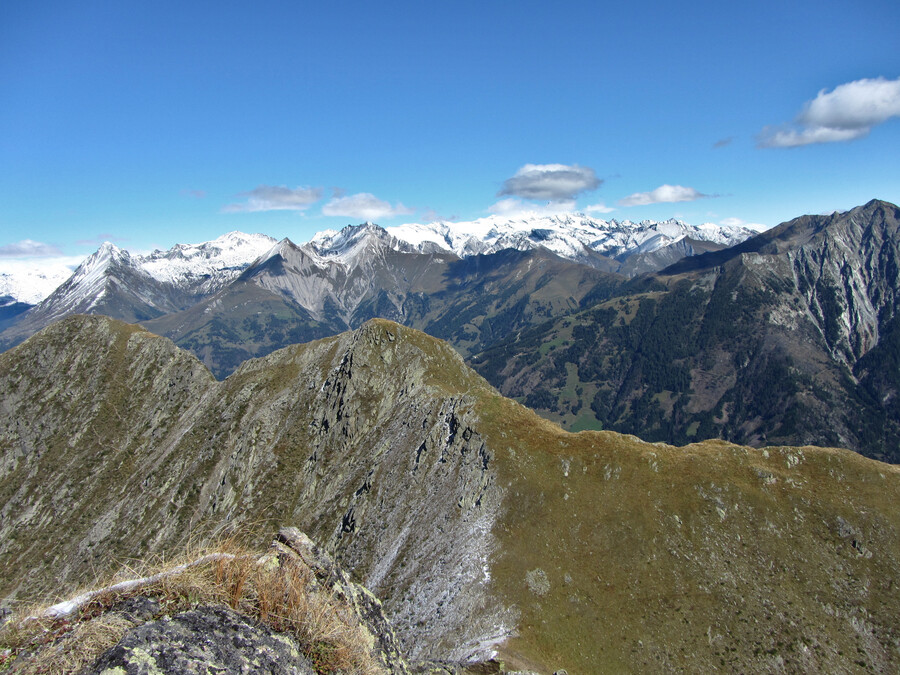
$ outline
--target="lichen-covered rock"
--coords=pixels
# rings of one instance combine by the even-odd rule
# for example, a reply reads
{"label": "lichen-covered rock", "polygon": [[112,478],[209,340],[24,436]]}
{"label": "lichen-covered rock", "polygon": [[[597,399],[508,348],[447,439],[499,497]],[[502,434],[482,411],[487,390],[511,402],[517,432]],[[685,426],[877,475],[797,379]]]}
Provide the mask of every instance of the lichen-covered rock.
{"label": "lichen-covered rock", "polygon": [[383,613],[381,602],[368,590],[355,582],[333,559],[297,528],[283,528],[266,553],[208,553],[190,562],[167,566],[155,573],[97,588],[32,614],[15,618],[0,630],[0,672],[11,662],[15,673],[78,672],[84,675],[145,675],[193,673],[340,673],[409,675],[410,671],[390,622]]}
{"label": "lichen-covered rock", "polygon": [[365,587],[352,581],[349,575],[306,535],[296,528],[283,528],[279,531],[275,546],[281,545],[278,550],[281,555],[295,556],[310,568],[316,578],[323,586],[331,591],[353,611],[359,624],[364,630],[373,652],[384,667],[391,673],[405,674],[409,671],[393,628],[384,614],[380,600]]}
{"label": "lichen-covered rock", "polygon": [[200,606],[194,609],[142,624],[129,631],[91,667],[86,671],[91,675],[132,675],[232,673],[256,673],[314,675],[313,665],[300,651],[296,641],[284,634],[279,634],[228,608],[220,606]]}

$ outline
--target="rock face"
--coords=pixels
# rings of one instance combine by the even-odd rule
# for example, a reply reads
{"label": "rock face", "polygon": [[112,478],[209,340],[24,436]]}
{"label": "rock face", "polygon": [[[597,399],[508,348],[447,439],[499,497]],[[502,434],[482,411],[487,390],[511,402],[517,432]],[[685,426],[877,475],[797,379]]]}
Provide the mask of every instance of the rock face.
{"label": "rock face", "polygon": [[0,593],[6,604],[71,588],[119,560],[179,549],[188,536],[201,542],[226,528],[270,532],[287,525],[305,530],[347,571],[381,598],[404,649],[413,659],[482,660],[493,655],[520,670],[585,672],[846,671],[859,666],[890,673],[898,668],[900,549],[900,470],[844,450],[782,447],[755,449],[713,441],[678,448],[609,432],[567,433],[493,390],[447,344],[385,320],[371,321],[355,332],[285,349],[248,363],[219,383],[194,358],[144,330],[99,317],[76,317],[51,327],[0,357]]}

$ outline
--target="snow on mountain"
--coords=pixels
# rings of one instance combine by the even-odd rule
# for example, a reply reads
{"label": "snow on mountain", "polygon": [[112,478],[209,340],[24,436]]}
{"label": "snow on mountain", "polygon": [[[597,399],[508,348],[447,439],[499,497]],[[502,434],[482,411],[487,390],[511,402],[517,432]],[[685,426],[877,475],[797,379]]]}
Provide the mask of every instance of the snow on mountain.
{"label": "snow on mountain", "polygon": [[509,248],[524,250],[543,246],[564,258],[581,259],[587,250],[613,258],[654,251],[673,244],[685,238],[708,242],[724,246],[732,246],[756,234],[754,230],[738,226],[721,226],[710,223],[694,226],[675,219],[660,222],[647,220],[639,222],[595,219],[582,214],[565,214],[511,219],[500,216],[492,216],[468,222],[437,222],[429,224],[408,224],[386,228],[390,235],[423,251],[434,247],[453,252],[462,257],[478,254],[486,254]]}
{"label": "snow on mountain", "polygon": [[157,250],[147,255],[136,258],[138,265],[158,281],[203,293],[210,292],[237,277],[252,261],[268,252],[276,242],[274,238],[260,234],[249,234],[233,231],[221,236],[214,240],[200,244],[179,244],[166,251]]}
{"label": "snow on mountain", "polygon": [[120,248],[109,242],[104,242],[98,250],[86,259],[76,270],[70,279],[66,282],[70,289],[66,299],[73,307],[87,301],[87,305],[81,309],[86,313],[96,306],[107,290],[107,280],[109,269],[116,265],[133,266],[132,258],[129,252]]}
{"label": "snow on mountain", "polygon": [[74,313],[102,313],[129,320],[138,320],[177,309],[167,289],[137,265],[135,256],[109,242],[104,242],[97,251],[86,258],[69,278],[26,314],[22,324],[27,325],[31,322],[44,325]]}
{"label": "snow on mountain", "polygon": [[19,302],[31,305],[36,304],[48,296],[61,284],[69,278],[82,259],[77,257],[59,257],[42,259],[0,259],[0,306]]}
{"label": "snow on mountain", "polygon": [[[387,249],[412,253],[450,252],[461,257],[493,253],[506,249],[528,250],[543,247],[565,258],[589,263],[596,254],[621,261],[634,254],[651,253],[687,239],[724,246],[732,246],[756,234],[751,228],[710,224],[695,226],[676,220],[635,222],[597,219],[581,214],[510,218],[497,215],[466,222],[413,223],[385,228],[370,223],[320,232],[302,247],[318,267],[337,265],[349,270],[356,268],[366,257]],[[274,238],[261,234],[230,232],[214,240],[198,244],[178,244],[166,251],[157,250],[147,255],[131,255],[108,243],[84,263],[91,263],[78,272],[78,303],[93,291],[100,292],[104,266],[114,260],[143,271],[159,283],[189,294],[205,295],[216,291],[234,279],[256,259],[272,255],[279,244]],[[35,304],[46,298],[68,278],[73,264],[69,261],[69,267],[37,261],[12,265],[7,260],[0,269],[0,304],[16,301]]]}
{"label": "snow on mountain", "polygon": [[77,257],[19,260],[0,260],[0,306],[14,302],[20,302],[35,305],[47,298],[77,271],[77,277],[71,280],[79,286],[75,303],[94,292],[100,292],[109,263],[120,262],[144,272],[157,281],[191,293],[202,294],[213,292],[235,278],[254,260],[268,251],[277,240],[266,235],[231,232],[211,241],[198,244],[178,244],[166,251],[156,250],[146,255],[132,255],[108,242],[104,243],[97,252],[86,258]]}
{"label": "snow on mountain", "polygon": [[367,256],[378,255],[379,250],[389,249],[411,253],[431,252],[393,235],[388,230],[370,222],[359,225],[345,227],[339,231],[326,230],[316,234],[304,247],[307,252],[323,261],[337,262],[349,269],[356,268]]}

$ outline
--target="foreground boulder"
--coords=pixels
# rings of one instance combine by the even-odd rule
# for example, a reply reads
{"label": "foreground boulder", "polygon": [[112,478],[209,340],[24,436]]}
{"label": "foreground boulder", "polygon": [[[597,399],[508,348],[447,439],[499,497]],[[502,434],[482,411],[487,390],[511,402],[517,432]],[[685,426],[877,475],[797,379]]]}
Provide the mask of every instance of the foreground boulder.
{"label": "foreground boulder", "polygon": [[26,617],[11,618],[0,632],[3,662],[14,672],[79,672],[100,675],[129,675],[165,673],[252,672],[312,674],[326,672],[388,673],[404,675],[410,672],[392,628],[377,598],[355,582],[304,534],[294,528],[284,528],[262,558],[245,552],[218,552],[141,577],[99,588]]}

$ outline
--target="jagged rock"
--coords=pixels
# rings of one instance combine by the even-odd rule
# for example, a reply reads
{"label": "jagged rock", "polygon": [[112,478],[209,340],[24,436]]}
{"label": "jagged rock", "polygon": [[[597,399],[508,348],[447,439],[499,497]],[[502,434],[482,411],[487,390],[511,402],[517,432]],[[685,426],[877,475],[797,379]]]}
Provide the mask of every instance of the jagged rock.
{"label": "jagged rock", "polygon": [[310,568],[318,581],[353,611],[359,623],[365,630],[373,652],[381,663],[390,673],[405,674],[409,671],[392,626],[384,615],[381,602],[365,587],[352,581],[349,575],[305,534],[296,528],[281,528],[274,546],[280,556],[294,557]]}

